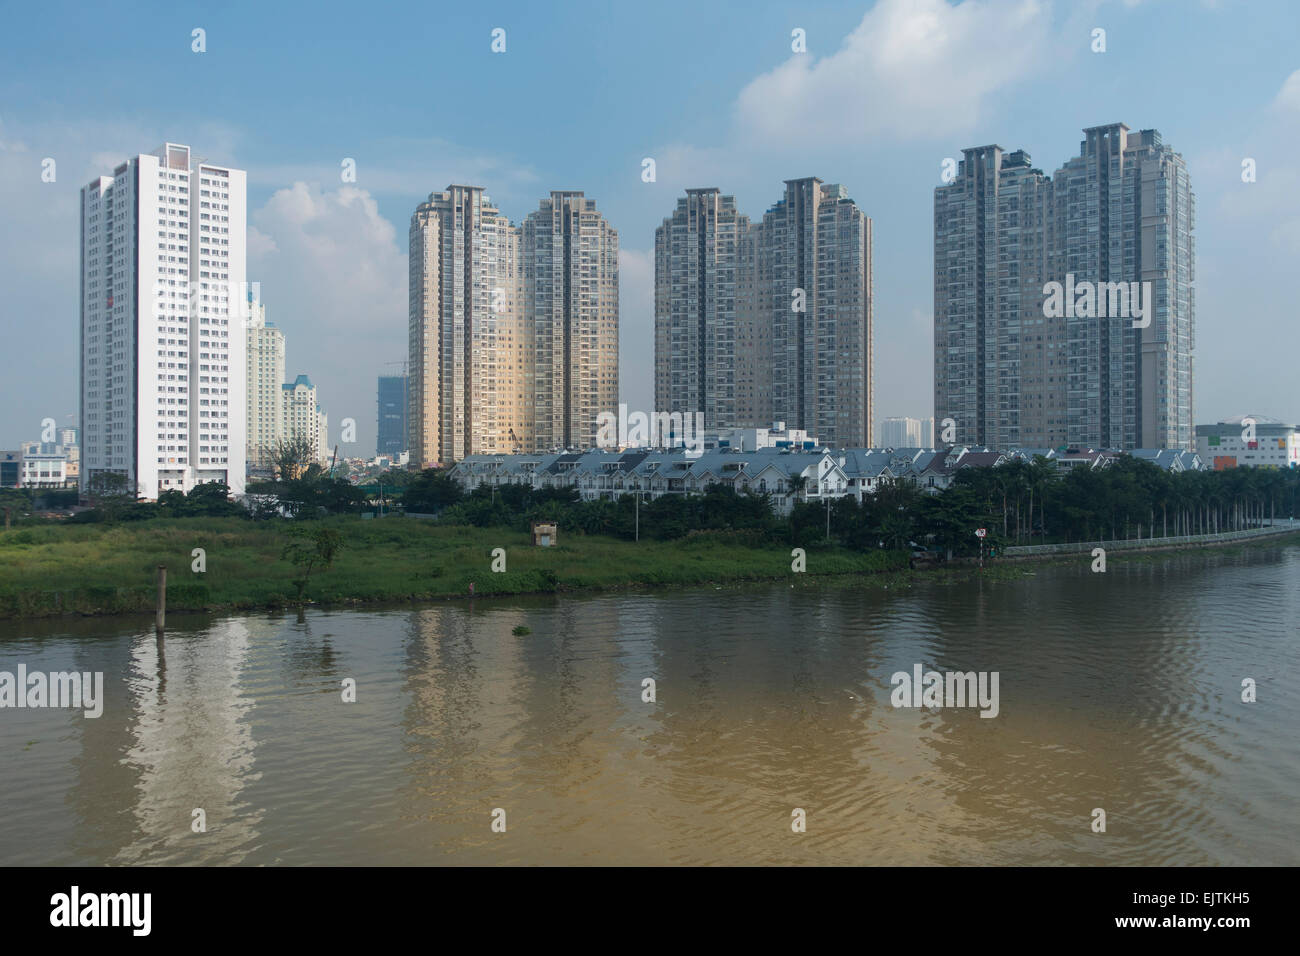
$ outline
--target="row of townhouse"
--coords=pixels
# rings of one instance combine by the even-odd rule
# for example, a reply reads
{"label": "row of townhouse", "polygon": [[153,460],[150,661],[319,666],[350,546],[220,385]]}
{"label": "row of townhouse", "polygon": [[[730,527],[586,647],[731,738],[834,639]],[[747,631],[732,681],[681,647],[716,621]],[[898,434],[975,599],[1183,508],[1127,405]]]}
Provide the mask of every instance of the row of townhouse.
{"label": "row of townhouse", "polygon": [[[972,467],[996,467],[1013,460],[1049,459],[1061,469],[1106,467],[1122,453],[1079,449],[1023,449],[1001,452],[955,445],[947,449],[910,448],[815,450],[767,448],[747,452],[721,449],[691,457],[683,450],[653,451],[642,449],[513,455],[469,455],[453,466],[448,474],[466,489],[524,484],[533,489],[576,488],[583,500],[614,499],[629,493],[648,499],[669,495],[700,494],[717,485],[739,493],[770,494],[775,511],[787,515],[796,501],[817,501],[850,496],[858,500],[875,493],[883,482],[908,481],[930,494],[949,488],[959,470]],[[1140,450],[1132,453],[1173,472],[1200,468],[1199,458],[1191,452]]]}
{"label": "row of townhouse", "polygon": [[786,515],[796,501],[842,496],[849,491],[848,479],[835,454],[825,451],[793,451],[766,449],[748,453],[715,450],[691,457],[681,449],[666,451],[633,450],[621,452],[594,451],[523,455],[469,455],[451,468],[450,475],[468,490],[484,486],[523,484],[535,489],[576,488],[583,500],[616,499],[627,493],[651,500],[667,495],[700,494],[715,486],[729,488],[738,493],[770,494],[775,510]]}

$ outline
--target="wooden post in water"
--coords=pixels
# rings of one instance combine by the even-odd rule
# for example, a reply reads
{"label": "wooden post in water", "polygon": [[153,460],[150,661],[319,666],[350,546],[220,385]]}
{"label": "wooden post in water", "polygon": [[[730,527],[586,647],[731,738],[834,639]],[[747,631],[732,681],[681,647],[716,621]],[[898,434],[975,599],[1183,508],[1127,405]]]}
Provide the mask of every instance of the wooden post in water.
{"label": "wooden post in water", "polygon": [[155,628],[157,636],[161,637],[164,633],[166,612],[166,577],[167,573],[166,566],[159,564],[157,568],[157,592]]}

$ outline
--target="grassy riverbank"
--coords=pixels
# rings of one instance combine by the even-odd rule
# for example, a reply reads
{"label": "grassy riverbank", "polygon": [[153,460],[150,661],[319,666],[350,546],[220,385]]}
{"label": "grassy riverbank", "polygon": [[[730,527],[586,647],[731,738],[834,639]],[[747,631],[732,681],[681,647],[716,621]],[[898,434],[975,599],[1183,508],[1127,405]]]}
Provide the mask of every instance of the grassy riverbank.
{"label": "grassy riverbank", "polygon": [[[792,575],[790,548],[757,544],[751,535],[724,532],[696,535],[670,542],[632,542],[597,536],[563,535],[555,548],[532,548],[526,534],[491,528],[442,526],[411,519],[364,520],[344,516],[321,522],[341,533],[345,545],[330,569],[313,571],[305,592],[309,602],[331,605],[420,601],[466,597],[472,582],[476,596],[488,595],[711,584],[906,571],[906,554],[809,549],[806,575]],[[59,615],[151,612],[155,604],[155,567],[168,566],[168,611],[235,610],[293,605],[300,570],[281,557],[290,525],[230,518],[173,518],[112,525],[55,525],[0,531],[0,618]],[[491,572],[494,548],[506,549],[506,572]],[[194,548],[204,549],[207,570],[198,574],[192,570]]]}

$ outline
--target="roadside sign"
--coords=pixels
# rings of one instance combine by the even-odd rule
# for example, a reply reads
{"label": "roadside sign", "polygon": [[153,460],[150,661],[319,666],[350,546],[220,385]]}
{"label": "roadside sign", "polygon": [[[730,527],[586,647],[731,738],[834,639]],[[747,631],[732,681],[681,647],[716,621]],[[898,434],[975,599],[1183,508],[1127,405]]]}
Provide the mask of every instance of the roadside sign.
{"label": "roadside sign", "polygon": [[983,539],[986,535],[986,528],[978,528],[975,533],[977,537]]}

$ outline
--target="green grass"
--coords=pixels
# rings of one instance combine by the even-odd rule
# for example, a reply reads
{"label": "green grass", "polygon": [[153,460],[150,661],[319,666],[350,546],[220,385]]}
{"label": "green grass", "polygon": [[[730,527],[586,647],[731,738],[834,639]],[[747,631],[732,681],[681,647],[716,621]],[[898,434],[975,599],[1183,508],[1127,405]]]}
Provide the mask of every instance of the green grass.
{"label": "green grass", "polygon": [[[562,533],[560,545],[548,548],[531,547],[526,534],[500,529],[437,525],[414,519],[363,520],[352,517],[328,519],[344,536],[345,547],[330,570],[312,572],[306,599],[328,605],[427,601],[468,596],[471,582],[476,596],[584,590],[711,585],[782,579],[801,584],[814,577],[906,570],[906,554],[808,549],[806,574],[792,574],[790,547],[756,546],[728,533],[702,534],[671,542],[621,540]],[[115,525],[55,525],[0,531],[0,618],[46,616],[67,613],[96,614],[153,612],[155,598],[155,568],[162,563],[168,568],[168,611],[233,610],[291,606],[298,570],[280,556],[287,539],[285,523],[255,523],[236,518],[179,518]],[[506,549],[506,572],[491,572],[492,550]],[[191,571],[193,548],[206,550],[206,572]]]}

